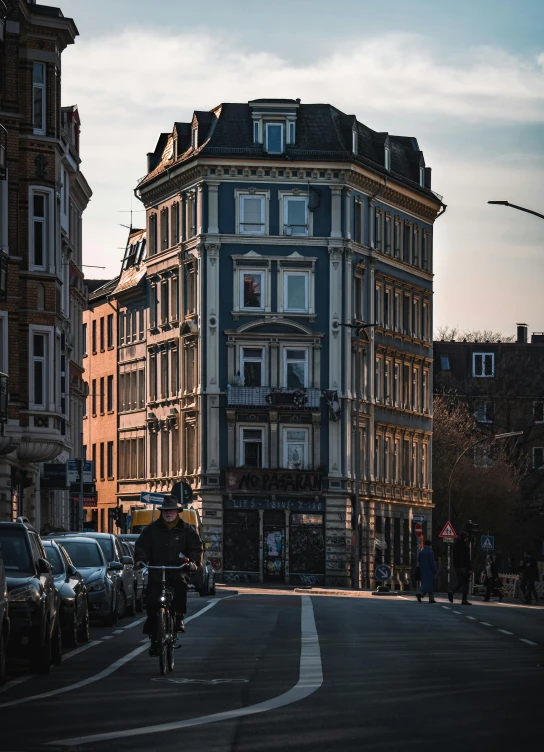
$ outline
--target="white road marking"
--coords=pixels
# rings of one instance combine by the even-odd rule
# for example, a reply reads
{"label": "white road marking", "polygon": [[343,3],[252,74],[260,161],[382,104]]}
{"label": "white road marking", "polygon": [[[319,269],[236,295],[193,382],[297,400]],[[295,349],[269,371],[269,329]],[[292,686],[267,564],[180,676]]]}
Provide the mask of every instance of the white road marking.
{"label": "white road marking", "polygon": [[[145,643],[113,663],[108,667],[100,672],[76,683],[65,686],[51,691],[36,695],[21,698],[0,704],[0,708],[21,704],[37,700],[51,697],[68,692],[71,692],[88,685],[96,682],[110,675],[141,653],[148,649],[148,640],[144,639]],[[215,601],[196,613],[185,619],[185,624],[200,616],[221,601]]]}
{"label": "white road marking", "polygon": [[476,617],[470,616],[468,616],[464,617],[470,620],[476,620]]}
{"label": "white road marking", "polygon": [[108,640],[113,638],[113,635],[107,635],[100,638],[103,640]]}
{"label": "white road marking", "polygon": [[123,630],[129,629],[134,627],[142,623],[146,620],[147,617],[143,617],[141,618],[136,620],[123,627]]}
{"label": "white road marking", "polygon": [[525,638],[520,638],[520,641],[532,646],[538,646],[538,643],[535,642]]}
{"label": "white road marking", "polygon": [[480,623],[485,626],[489,627],[493,627],[493,625],[489,623],[482,621]]}
{"label": "white road marking", "polygon": [[251,706],[186,720],[108,733],[49,742],[47,745],[71,746],[115,739],[122,739],[214,723],[256,714],[280,708],[309,697],[323,685],[323,674],[319,641],[311,598],[307,596],[301,596],[301,645],[299,679],[296,685],[280,696]]}
{"label": "white road marking", "polygon": [[460,614],[463,613],[456,610],[452,610],[453,613],[458,614]]}
{"label": "white road marking", "polygon": [[120,630],[116,630],[111,634],[116,635],[123,634],[123,630],[121,628]]}
{"label": "white road marking", "polygon": [[[62,663],[74,656],[90,648],[100,644],[100,641],[90,641],[82,646],[67,653],[62,655]],[[32,673],[28,673],[9,682],[0,688],[0,693],[5,692],[13,687],[18,685],[36,676]],[[55,669],[55,666],[51,667]]]}
{"label": "white road marking", "polygon": [[406,600],[413,600],[404,596],[398,595],[397,595],[397,599],[398,598]]}
{"label": "white road marking", "polygon": [[447,606],[443,606],[441,607],[447,610],[451,610],[451,607]]}
{"label": "white road marking", "polygon": [[498,629],[498,631],[504,634],[511,635],[513,635],[513,633],[507,630],[503,629]]}

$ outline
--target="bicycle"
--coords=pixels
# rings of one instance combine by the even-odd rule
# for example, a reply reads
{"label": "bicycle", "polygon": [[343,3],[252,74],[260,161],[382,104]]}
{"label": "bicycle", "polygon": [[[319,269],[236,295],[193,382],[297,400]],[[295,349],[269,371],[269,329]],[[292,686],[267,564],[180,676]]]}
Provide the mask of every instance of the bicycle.
{"label": "bicycle", "polygon": [[171,608],[173,597],[173,589],[167,585],[166,578],[166,570],[170,570],[179,571],[190,566],[189,559],[179,566],[151,566],[147,565],[147,570],[162,570],[161,590],[157,615],[157,631],[156,636],[159,653],[159,662],[161,675],[165,675],[167,671],[173,672],[175,660],[174,656],[176,636],[175,625],[175,614]]}

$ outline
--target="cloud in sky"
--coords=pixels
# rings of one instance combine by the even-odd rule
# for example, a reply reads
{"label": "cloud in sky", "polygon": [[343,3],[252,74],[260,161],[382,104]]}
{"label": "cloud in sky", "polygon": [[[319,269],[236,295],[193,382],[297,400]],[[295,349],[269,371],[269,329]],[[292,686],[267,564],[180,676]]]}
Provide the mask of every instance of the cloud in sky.
{"label": "cloud in sky", "polygon": [[[467,247],[463,225],[471,226],[470,247],[485,259],[507,247],[508,239],[493,236],[493,227],[512,226],[512,218],[493,216],[482,208],[494,187],[507,192],[499,197],[520,203],[523,196],[530,204],[542,178],[542,161],[527,160],[522,146],[513,166],[511,150],[502,157],[494,151],[489,131],[542,125],[544,121],[544,53],[527,58],[488,47],[462,49],[446,58],[421,35],[394,33],[346,42],[336,47],[317,44],[314,58],[298,65],[270,52],[244,48],[240,42],[214,35],[162,34],[135,29],[118,35],[81,39],[65,55],[63,74],[63,103],[78,103],[82,118],[83,170],[95,193],[84,220],[88,263],[104,263],[110,276],[117,273],[122,251],[112,252],[125,242],[125,230],[116,226],[129,216],[116,213],[129,207],[130,193],[145,170],[145,153],[153,149],[160,132],[170,130],[175,120],[187,120],[195,109],[209,109],[223,101],[245,101],[259,97],[301,97],[303,102],[330,102],[375,129],[417,137],[434,171],[434,185],[445,197],[449,213],[437,228],[437,257],[450,258],[450,249]],[[471,323],[450,317],[459,311],[449,290],[444,288],[438,310],[441,322],[470,327]],[[470,161],[463,148],[464,131],[470,129],[470,141],[481,138],[479,162]],[[518,242],[529,254],[535,240],[517,217]],[[465,314],[479,316],[473,326],[493,328],[486,317],[487,306],[480,310],[476,300],[474,310]],[[507,274],[495,280],[504,300],[509,283]],[[516,316],[503,308],[506,326]],[[441,142],[441,129],[448,129],[447,143]],[[136,215],[135,225],[143,223],[143,213]],[[535,301],[532,315],[541,317]],[[437,272],[449,268],[437,262]]]}

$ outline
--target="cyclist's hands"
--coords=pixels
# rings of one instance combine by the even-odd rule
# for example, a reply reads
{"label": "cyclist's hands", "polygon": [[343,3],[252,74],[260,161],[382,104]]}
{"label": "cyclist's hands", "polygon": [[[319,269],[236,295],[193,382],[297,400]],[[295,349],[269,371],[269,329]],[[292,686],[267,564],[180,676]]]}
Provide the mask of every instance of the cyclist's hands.
{"label": "cyclist's hands", "polygon": [[190,571],[196,571],[197,569],[197,568],[196,564],[192,561],[189,563],[189,567]]}

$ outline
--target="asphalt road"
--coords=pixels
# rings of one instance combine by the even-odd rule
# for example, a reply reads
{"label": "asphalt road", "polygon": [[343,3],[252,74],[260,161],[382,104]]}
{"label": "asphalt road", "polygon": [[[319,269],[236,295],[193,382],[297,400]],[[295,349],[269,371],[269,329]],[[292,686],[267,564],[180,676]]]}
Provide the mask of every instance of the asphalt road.
{"label": "asphalt road", "polygon": [[0,748],[5,752],[65,751],[112,752],[192,751],[235,752],[301,752],[332,749],[387,752],[433,746],[443,752],[522,749],[542,738],[542,700],[544,696],[544,607],[475,602],[471,608],[440,599],[436,606],[401,597],[366,598],[313,596],[282,592],[241,592],[235,595],[189,600],[190,617],[173,673],[160,678],[157,659],[148,657],[139,619],[125,620],[113,629],[94,627],[92,643],[65,654],[63,663],[46,677],[17,674],[0,692]]}

